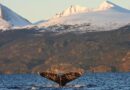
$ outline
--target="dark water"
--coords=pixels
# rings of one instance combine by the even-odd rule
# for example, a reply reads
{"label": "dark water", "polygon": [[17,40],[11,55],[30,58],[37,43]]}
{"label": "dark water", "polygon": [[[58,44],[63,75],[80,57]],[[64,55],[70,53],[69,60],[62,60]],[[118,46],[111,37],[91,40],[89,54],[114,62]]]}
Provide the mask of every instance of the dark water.
{"label": "dark water", "polygon": [[67,84],[68,85],[62,88],[58,87],[58,85],[57,84],[46,79],[41,77],[41,76],[33,74],[28,74],[12,75],[0,75],[0,90],[130,90],[130,73],[97,73],[93,74],[89,73],[84,75],[80,78],[74,81]]}

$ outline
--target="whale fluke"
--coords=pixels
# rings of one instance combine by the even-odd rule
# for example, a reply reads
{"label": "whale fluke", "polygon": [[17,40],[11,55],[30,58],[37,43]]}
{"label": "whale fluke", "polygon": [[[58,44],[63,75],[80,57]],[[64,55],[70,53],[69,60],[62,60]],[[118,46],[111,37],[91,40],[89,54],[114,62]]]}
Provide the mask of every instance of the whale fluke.
{"label": "whale fluke", "polygon": [[76,79],[82,75],[82,73],[80,72],[73,72],[63,73],[59,73],[45,72],[41,72],[40,74],[41,76],[46,78],[59,84],[59,86],[63,87],[64,86],[69,82],[70,82]]}

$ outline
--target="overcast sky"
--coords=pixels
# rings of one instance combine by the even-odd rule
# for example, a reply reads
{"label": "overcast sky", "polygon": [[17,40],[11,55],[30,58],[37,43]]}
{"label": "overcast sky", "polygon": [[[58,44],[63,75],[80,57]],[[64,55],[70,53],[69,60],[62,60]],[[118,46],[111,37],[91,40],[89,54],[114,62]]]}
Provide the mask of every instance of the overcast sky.
{"label": "overcast sky", "polygon": [[[47,19],[51,17],[57,13],[57,12],[61,12],[62,11],[71,5],[79,5],[88,7],[93,8],[97,7],[105,0],[4,0],[2,1],[1,2],[1,3],[10,8],[17,13],[21,15],[27,19],[33,22],[41,20]],[[108,0],[114,3],[119,5],[128,9],[130,9],[130,0]]]}

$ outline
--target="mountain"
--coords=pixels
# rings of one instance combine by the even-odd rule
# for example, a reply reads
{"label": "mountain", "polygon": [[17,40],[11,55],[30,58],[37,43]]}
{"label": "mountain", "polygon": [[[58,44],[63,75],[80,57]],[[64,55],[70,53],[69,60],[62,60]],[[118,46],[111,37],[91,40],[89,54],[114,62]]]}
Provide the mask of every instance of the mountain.
{"label": "mountain", "polygon": [[9,28],[11,26],[18,26],[16,27],[21,26],[19,27],[24,26],[31,24],[30,22],[16,13],[11,10],[5,6],[1,4],[0,5],[0,29]]}
{"label": "mountain", "polygon": [[11,27],[11,24],[4,20],[0,18],[0,29],[5,30]]}
{"label": "mountain", "polygon": [[36,72],[40,72],[50,70],[54,70],[58,71],[59,69],[62,70],[71,71],[75,70],[82,69],[86,72],[130,72],[130,26],[126,26],[121,28],[117,30],[101,32],[97,32],[77,33],[69,33],[59,34],[59,32],[50,32],[46,31],[44,32],[40,32],[37,30],[33,29],[29,30],[25,29],[21,30],[9,30],[4,32],[0,32],[0,73],[7,73],[5,74],[14,73],[23,73]]}
{"label": "mountain", "polygon": [[96,9],[93,10],[96,11],[100,11],[107,10],[111,10],[120,12],[124,13],[122,12],[126,13],[130,13],[130,10],[128,10],[120,6],[113,3],[109,1],[105,1]]}
{"label": "mountain", "polygon": [[[65,13],[59,14],[59,18],[57,15],[53,17],[57,17],[58,18],[53,18],[48,21],[49,22],[41,23],[39,25],[39,27],[48,27],[52,26],[67,25],[72,25],[71,28],[67,28],[72,31],[75,30],[78,28],[78,30],[81,29],[81,31],[85,31],[87,30],[92,31],[94,30],[99,31],[103,31],[116,29],[126,25],[130,23],[130,11],[115,4],[109,1],[106,1],[102,3],[98,8],[92,9],[84,9],[84,10],[80,12],[80,11],[77,13],[73,13],[69,12],[69,14],[65,15],[67,14],[63,14]],[[76,26],[74,25],[77,25],[76,29],[74,28]],[[74,27],[73,26],[74,29],[72,29],[72,27],[73,25]],[[68,10],[66,11],[71,11],[72,10]],[[67,10],[63,10],[65,11]],[[62,28],[64,28],[63,26]],[[59,29],[61,29],[60,27]]]}
{"label": "mountain", "polygon": [[94,10],[95,11],[101,11],[109,9],[114,7],[116,6],[112,3],[108,1],[104,1],[99,7]]}
{"label": "mountain", "polygon": [[51,18],[55,19],[53,18],[58,18],[71,15],[74,14],[80,13],[87,12],[91,11],[91,9],[84,7],[82,7],[78,5],[71,5],[71,6],[62,12],[61,13],[57,13],[54,17]]}

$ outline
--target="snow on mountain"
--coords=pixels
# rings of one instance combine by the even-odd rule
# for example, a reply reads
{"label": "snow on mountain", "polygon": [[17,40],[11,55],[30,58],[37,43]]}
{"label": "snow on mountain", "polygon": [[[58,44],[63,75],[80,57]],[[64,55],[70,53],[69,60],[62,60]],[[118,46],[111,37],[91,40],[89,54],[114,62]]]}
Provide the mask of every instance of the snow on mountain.
{"label": "snow on mountain", "polygon": [[[130,11],[115,4],[109,1],[106,1],[102,3],[98,8],[94,9],[86,9],[90,11],[83,10],[81,13],[79,10],[79,13],[73,13],[65,14],[65,16],[62,12],[62,15],[56,18],[53,18],[51,19],[47,22],[39,24],[39,27],[46,27],[56,25],[75,25],[73,26],[77,25],[79,26],[81,30],[95,30],[100,31],[116,29],[126,25],[129,23],[130,23]],[[76,29],[78,29],[77,27]],[[81,26],[83,27],[80,27]]]}
{"label": "snow on mountain", "polygon": [[62,12],[57,14],[53,17],[52,16],[53,20],[55,18],[59,18],[64,16],[68,16],[74,14],[86,12],[88,12],[92,10],[86,7],[82,7],[78,5],[71,5],[71,6]]}
{"label": "snow on mountain", "polygon": [[30,22],[22,17],[11,10],[5,6],[1,4],[0,5],[0,29],[4,29],[5,28],[6,29],[12,26],[19,26],[20,27],[25,26],[31,24]]}
{"label": "snow on mountain", "polygon": [[101,11],[109,9],[114,7],[114,6],[111,2],[107,1],[104,1],[98,8],[93,11]]}
{"label": "snow on mountain", "polygon": [[98,11],[111,10],[120,12],[129,13],[130,13],[130,10],[128,10],[113,3],[109,1],[104,1],[98,8],[93,10],[94,11]]}
{"label": "snow on mountain", "polygon": [[11,27],[10,23],[9,23],[4,20],[0,18],[0,30],[5,30]]}

